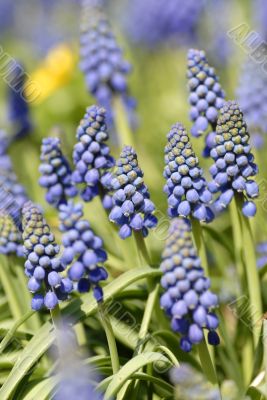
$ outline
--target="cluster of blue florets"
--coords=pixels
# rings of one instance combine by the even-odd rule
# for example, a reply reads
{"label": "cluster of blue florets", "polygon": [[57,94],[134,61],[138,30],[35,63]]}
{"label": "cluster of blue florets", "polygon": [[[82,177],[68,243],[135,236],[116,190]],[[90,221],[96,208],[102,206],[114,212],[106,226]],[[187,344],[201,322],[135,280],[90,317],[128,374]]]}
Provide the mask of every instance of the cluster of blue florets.
{"label": "cluster of blue florets", "polygon": [[120,96],[123,100],[126,109],[131,110],[135,109],[135,101],[128,94],[127,76],[131,70],[131,65],[123,57],[123,53],[117,42],[107,18],[100,5],[89,2],[84,2],[81,38],[81,58],[80,67],[85,76],[87,88],[97,100],[100,105],[106,108],[108,115],[108,121],[112,122],[113,118],[112,107],[112,100],[114,95]]}
{"label": "cluster of blue florets", "polygon": [[148,235],[148,229],[153,228],[157,225],[157,219],[153,214],[155,208],[154,204],[150,199],[148,188],[144,183],[143,174],[142,170],[138,166],[137,154],[131,146],[125,146],[116,163],[117,169],[116,167],[115,177],[112,179],[111,184],[114,191],[113,198],[113,203],[114,205],[110,213],[109,218],[110,220],[120,226],[119,234],[122,239],[125,239],[131,235],[133,230],[142,232],[144,237]]}
{"label": "cluster of blue florets", "polygon": [[23,255],[22,236],[14,222],[12,218],[8,213],[4,211],[0,211],[0,254],[9,255],[15,254],[20,257],[24,256]]}
{"label": "cluster of blue florets", "polygon": [[77,193],[77,189],[72,182],[72,172],[68,162],[62,153],[60,139],[51,137],[43,139],[41,150],[41,162],[39,170],[42,175],[38,183],[43,187],[47,189],[46,198],[47,202],[57,208],[58,208],[61,203],[66,203],[68,198],[74,197]]}
{"label": "cluster of blue florets", "polygon": [[242,211],[246,217],[251,217],[255,215],[256,211],[256,206],[252,199],[257,198],[259,193],[259,189],[257,183],[250,178],[254,176],[258,173],[258,168],[254,162],[254,157],[251,152],[250,139],[246,124],[243,119],[243,115],[238,105],[235,101],[227,101],[221,110],[216,129],[215,145],[210,154],[215,162],[209,169],[213,179],[209,184],[209,188],[213,193],[222,192],[214,204],[218,212],[221,211],[229,205],[236,191],[241,194],[244,201]]}
{"label": "cluster of blue florets", "polygon": [[181,216],[186,217],[190,215],[199,220],[208,222],[213,219],[213,214],[208,205],[212,200],[212,193],[207,189],[207,184],[203,176],[203,172],[199,165],[198,159],[193,151],[188,135],[182,124],[178,123],[173,125],[167,136],[168,142],[165,148],[165,161],[164,176],[167,181],[164,187],[164,190],[168,197],[168,212],[170,217]]}
{"label": "cluster of blue florets", "polygon": [[208,330],[208,340],[211,345],[215,345],[219,344],[219,338],[216,332],[219,322],[217,317],[212,311],[218,304],[217,296],[210,291],[210,280],[206,278],[192,241],[191,234],[191,229],[189,221],[183,218],[172,219],[168,238],[162,256],[162,262],[160,268],[163,273],[161,284],[165,291],[160,300],[161,306],[171,319],[171,326],[174,331],[181,334],[180,346],[182,350],[187,352],[191,350],[193,344],[200,343],[204,338],[203,328]]}
{"label": "cluster of blue florets", "polygon": [[219,110],[224,105],[224,93],[219,82],[216,74],[214,68],[210,67],[206,58],[205,52],[193,49],[188,50],[188,69],[187,73],[188,81],[188,86],[190,91],[189,102],[191,106],[190,113],[190,118],[194,123],[191,129],[192,135],[196,137],[200,136],[207,131],[210,123],[211,130],[206,137],[206,146],[203,153],[204,156],[209,156],[210,151],[213,147],[214,143],[215,131]]}
{"label": "cluster of blue florets", "polygon": [[70,280],[77,283],[77,290],[82,293],[87,292],[92,288],[95,297],[98,302],[103,300],[103,292],[100,285],[100,281],[106,280],[108,276],[106,269],[101,265],[107,260],[107,255],[103,248],[103,242],[101,238],[95,235],[88,221],[83,218],[83,209],[81,204],[75,204],[69,200],[68,204],[61,205],[59,214],[61,223],[59,228],[63,233],[62,241],[64,249],[61,260],[64,267],[70,266],[68,270],[68,275]]}
{"label": "cluster of blue florets", "polygon": [[128,0],[127,7],[124,8],[128,15],[124,15],[125,23],[125,29],[132,41],[138,44],[145,45],[152,48],[161,44],[165,44],[169,41],[173,41],[176,45],[178,43],[183,44],[187,42],[194,42],[198,25],[205,3],[203,0],[198,1],[190,0],[185,1],[181,0],[151,0],[136,0],[134,1]]}
{"label": "cluster of blue florets", "polygon": [[264,135],[267,131],[267,76],[261,65],[256,64],[253,60],[247,60],[244,64],[240,76],[239,85],[237,89],[237,99],[242,109],[251,137],[252,145],[260,149],[264,141]]}
{"label": "cluster of blue florets", "polygon": [[91,107],[87,108],[87,111],[78,128],[76,136],[78,141],[74,148],[73,155],[73,159],[75,166],[75,170],[72,176],[73,181],[77,184],[82,184],[85,186],[81,192],[81,196],[84,201],[91,201],[98,193],[102,198],[103,208],[110,209],[112,205],[111,195],[109,195],[111,177],[110,168],[114,167],[115,161],[111,156],[109,146],[105,143],[109,137],[105,120],[105,109],[95,106]]}
{"label": "cluster of blue florets", "polygon": [[54,309],[57,305],[59,300],[65,300],[73,288],[72,281],[66,277],[62,277],[61,273],[64,269],[58,255],[59,251],[59,247],[55,242],[54,236],[51,232],[39,208],[30,201],[24,204],[22,212],[22,228],[23,232],[22,236],[24,243],[24,254],[27,259],[25,263],[25,274],[29,277],[28,288],[34,295],[32,299],[32,310],[39,310],[44,306],[49,309]]}

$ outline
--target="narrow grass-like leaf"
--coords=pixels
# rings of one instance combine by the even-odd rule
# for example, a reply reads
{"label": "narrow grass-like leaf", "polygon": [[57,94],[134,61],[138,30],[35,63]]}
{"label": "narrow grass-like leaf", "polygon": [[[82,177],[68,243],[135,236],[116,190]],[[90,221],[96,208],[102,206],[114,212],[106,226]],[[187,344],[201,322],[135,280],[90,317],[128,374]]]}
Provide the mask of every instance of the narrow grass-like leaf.
{"label": "narrow grass-like leaf", "polygon": [[168,358],[159,353],[153,352],[147,352],[136,356],[123,366],[117,374],[113,375],[113,378],[106,391],[104,398],[105,400],[112,399],[118,392],[122,387],[127,380],[132,378],[134,373],[146,365],[157,362],[164,363],[170,366],[172,366]]}

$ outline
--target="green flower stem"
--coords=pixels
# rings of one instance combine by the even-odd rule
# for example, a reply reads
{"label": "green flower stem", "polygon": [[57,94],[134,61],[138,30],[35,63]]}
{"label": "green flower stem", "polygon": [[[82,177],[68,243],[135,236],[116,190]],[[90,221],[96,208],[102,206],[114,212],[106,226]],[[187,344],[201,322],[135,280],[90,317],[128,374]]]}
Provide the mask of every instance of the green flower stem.
{"label": "green flower stem", "polygon": [[129,126],[127,115],[127,113],[125,109],[125,107],[120,96],[115,96],[113,99],[113,103],[112,103],[114,114],[115,125],[120,147],[122,147],[125,145],[129,145],[134,146],[134,144],[133,135]]}
{"label": "green flower stem", "polygon": [[56,307],[50,310],[50,313],[55,329],[60,329],[61,327],[61,322],[62,322],[61,318],[61,314],[60,309],[58,304],[57,303]]}
{"label": "green flower stem", "polygon": [[252,329],[254,345],[254,350],[256,350],[259,341],[261,329],[262,308],[261,293],[260,283],[256,260],[255,250],[255,246],[250,224],[249,220],[243,215],[241,211],[242,203],[241,204],[242,199],[238,196],[235,196],[235,203],[238,210],[241,223],[242,241],[242,256],[244,270],[246,275],[247,281],[248,292],[250,300],[250,309],[252,325]]}
{"label": "green flower stem", "polygon": [[[155,284],[153,280],[148,278],[147,281],[147,286],[149,294],[147,300],[138,336],[137,353],[140,354],[143,348],[145,339],[148,332],[149,327],[154,309],[156,313],[159,321],[162,319],[161,311],[159,307],[158,297],[159,289],[159,284]],[[134,231],[134,235],[137,247],[137,249],[140,259],[140,267],[144,263],[151,266],[151,261],[145,242],[144,238],[141,232]]]}
{"label": "green flower stem", "polygon": [[116,342],[113,330],[108,314],[105,309],[103,303],[99,303],[98,307],[101,321],[103,328],[104,328],[108,344],[110,354],[113,373],[114,374],[115,374],[119,371],[120,367],[119,357],[118,354]]}
{"label": "green flower stem", "polygon": [[230,204],[230,214],[231,218],[233,235],[234,243],[234,247],[235,261],[240,280],[241,285],[243,286],[245,285],[244,278],[244,271],[242,257],[242,247],[243,249],[242,240],[242,232],[241,221],[239,215],[237,204],[235,199],[234,197]]}
{"label": "green flower stem", "polygon": [[201,343],[197,345],[200,362],[202,367],[203,371],[210,382],[215,385],[218,386],[218,382],[215,367],[212,361],[208,347],[206,342],[206,338],[204,338]]}
{"label": "green flower stem", "polygon": [[203,232],[200,222],[194,218],[191,219],[192,227],[193,237],[197,251],[201,261],[202,266],[205,272],[206,276],[209,276],[208,267],[207,257]]}

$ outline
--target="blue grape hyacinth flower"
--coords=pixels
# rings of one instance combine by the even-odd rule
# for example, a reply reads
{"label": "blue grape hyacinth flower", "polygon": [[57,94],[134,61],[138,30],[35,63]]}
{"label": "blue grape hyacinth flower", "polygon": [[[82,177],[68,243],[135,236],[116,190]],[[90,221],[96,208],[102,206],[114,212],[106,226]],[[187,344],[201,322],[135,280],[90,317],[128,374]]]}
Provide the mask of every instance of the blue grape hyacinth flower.
{"label": "blue grape hyacinth flower", "polygon": [[222,89],[216,74],[214,68],[210,67],[206,58],[205,52],[195,49],[190,49],[188,52],[188,71],[187,69],[188,87],[190,92],[189,101],[191,107],[190,112],[190,119],[194,123],[191,129],[192,136],[198,137],[205,133],[207,133],[205,141],[206,141],[206,146],[202,155],[208,157],[212,148],[215,144],[214,140],[215,136],[215,130],[220,108],[223,106],[225,94]]}
{"label": "blue grape hyacinth flower", "polygon": [[178,123],[173,125],[167,136],[168,142],[165,148],[165,161],[164,176],[166,180],[164,191],[168,197],[168,212],[170,217],[182,216],[186,217],[190,215],[201,221],[210,222],[213,218],[213,214],[208,205],[212,200],[212,195],[207,186],[206,180],[203,176],[203,171],[199,166],[199,162],[192,148],[188,134],[182,124]]}
{"label": "blue grape hyacinth flower", "polygon": [[238,87],[236,91],[237,99],[243,113],[250,133],[252,144],[255,148],[262,148],[264,141],[264,136],[267,131],[267,108],[266,104],[267,98],[267,78],[266,73],[261,66],[249,59],[243,64]]}
{"label": "blue grape hyacinth flower", "polygon": [[254,161],[254,157],[251,151],[251,147],[249,143],[250,138],[245,121],[244,121],[242,112],[235,101],[229,101],[221,108],[216,129],[215,145],[210,154],[215,163],[209,168],[213,179],[209,184],[209,189],[214,193],[220,192],[219,198],[215,201],[214,206],[217,211],[221,211],[229,205],[235,193],[238,193],[243,203],[242,212],[247,217],[253,217],[256,212],[256,206],[253,200],[259,196],[259,188],[256,182],[252,179],[258,172],[258,168]]}
{"label": "blue grape hyacinth flower", "polygon": [[45,197],[47,202],[57,208],[58,208],[60,204],[67,202],[68,198],[71,198],[77,195],[77,189],[72,182],[72,172],[69,164],[62,152],[60,140],[59,138],[50,137],[43,139],[41,149],[41,162],[39,170],[42,175],[39,180],[39,185],[47,189],[46,195]]}
{"label": "blue grape hyacinth flower", "polygon": [[123,240],[132,235],[132,231],[141,231],[144,237],[148,235],[148,230],[155,227],[157,224],[157,218],[153,214],[155,210],[154,204],[150,199],[150,195],[147,186],[144,184],[143,173],[138,164],[137,154],[131,146],[125,146],[121,153],[119,158],[116,163],[116,168],[115,175],[111,182],[112,187],[114,191],[113,198],[113,207],[108,218],[120,227],[119,234]]}
{"label": "blue grape hyacinth flower", "polygon": [[107,255],[103,248],[103,242],[101,238],[95,235],[88,221],[83,218],[83,208],[80,203],[76,204],[69,200],[68,204],[62,204],[60,207],[59,218],[60,216],[60,229],[63,234],[62,241],[64,249],[61,259],[63,266],[68,267],[68,273],[69,279],[73,282],[77,282],[77,290],[82,293],[87,292],[92,289],[95,297],[98,302],[103,301],[103,292],[99,282],[107,279],[108,275],[106,270],[103,265],[107,258]]}
{"label": "blue grape hyacinth flower", "polygon": [[99,105],[103,106],[107,111],[107,119],[109,123],[113,124],[113,116],[112,103],[114,96],[119,96],[122,100],[127,111],[131,115],[135,108],[135,102],[133,98],[129,96],[127,77],[131,70],[131,66],[129,62],[124,59],[122,50],[118,44],[102,6],[101,2],[94,2],[90,1],[84,1],[83,5],[81,31],[81,45],[80,56],[81,58],[80,67],[85,76],[86,84],[89,91],[96,99]]}
{"label": "blue grape hyacinth flower", "polygon": [[111,178],[110,169],[114,166],[115,162],[113,158],[110,154],[110,149],[106,142],[109,138],[105,117],[106,113],[105,109],[94,105],[95,106],[88,107],[86,113],[81,121],[76,134],[78,142],[74,145],[73,160],[75,166],[75,170],[72,175],[74,183],[83,185],[81,196],[84,201],[91,201],[97,195],[101,196],[104,208],[110,209],[112,205],[112,201],[109,192],[111,188],[110,184]]}
{"label": "blue grape hyacinth flower", "polygon": [[61,273],[64,269],[58,255],[59,251],[59,247],[55,242],[54,236],[44,218],[41,210],[30,201],[24,204],[22,212],[22,236],[24,244],[24,254],[27,259],[25,263],[25,275],[29,277],[28,286],[29,291],[34,294],[32,301],[32,309],[38,311],[44,306],[48,309],[54,309],[60,300],[66,300],[73,287],[72,282],[68,277],[62,277]]}
{"label": "blue grape hyacinth flower", "polygon": [[184,218],[177,218],[172,220],[165,248],[162,254],[162,261],[160,267],[163,274],[161,281],[161,285],[165,292],[161,297],[160,302],[162,308],[171,319],[171,326],[173,331],[177,332],[181,335],[180,346],[182,350],[187,352],[191,351],[192,345],[200,343],[204,338],[203,328],[208,330],[208,341],[211,345],[215,345],[219,344],[219,337],[216,331],[219,321],[213,311],[218,305],[218,301],[217,297],[210,289],[210,281],[205,275],[199,258],[193,245],[190,222]]}
{"label": "blue grape hyacinth flower", "polygon": [[0,210],[0,254],[9,255],[14,254],[20,257],[24,256],[22,242],[22,237],[20,232],[14,222],[12,218],[6,211]]}
{"label": "blue grape hyacinth flower", "polygon": [[190,0],[185,1],[181,0],[151,0],[136,0],[134,1],[128,0],[123,14],[125,30],[131,41],[136,44],[148,47],[152,49],[167,43],[175,45],[179,44],[181,45],[194,42],[204,7],[205,2],[202,0],[198,1]]}
{"label": "blue grape hyacinth flower", "polygon": [[30,110],[28,102],[25,96],[24,88],[25,84],[26,76],[23,66],[22,67],[17,61],[16,64],[12,71],[8,93],[8,118],[12,126],[12,131],[15,139],[18,138],[22,138],[28,135],[32,130],[32,124],[30,114]]}

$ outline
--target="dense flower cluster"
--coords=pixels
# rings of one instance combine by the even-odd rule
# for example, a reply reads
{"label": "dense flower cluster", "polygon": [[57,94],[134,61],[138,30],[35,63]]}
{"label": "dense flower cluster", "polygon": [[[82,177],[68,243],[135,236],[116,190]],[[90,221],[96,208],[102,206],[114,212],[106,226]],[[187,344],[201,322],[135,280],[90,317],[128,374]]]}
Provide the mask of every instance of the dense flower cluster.
{"label": "dense flower cluster", "polygon": [[143,173],[138,164],[137,155],[133,148],[129,146],[125,146],[119,158],[116,163],[117,169],[116,167],[115,177],[112,179],[111,184],[114,191],[113,198],[114,205],[109,216],[110,220],[120,226],[119,234],[122,239],[125,239],[131,235],[133,230],[142,232],[143,236],[148,236],[148,229],[155,227],[157,224],[157,219],[153,214],[155,207],[151,200],[147,186],[144,184]]}
{"label": "dense flower cluster", "polygon": [[11,254],[15,254],[18,256],[23,256],[23,252],[22,239],[21,235],[12,218],[7,212],[0,211],[0,254],[10,255]]}
{"label": "dense flower cluster", "polygon": [[203,176],[203,172],[199,165],[198,159],[193,151],[188,135],[182,124],[178,123],[173,125],[167,136],[168,142],[165,148],[165,161],[164,176],[167,181],[164,190],[168,197],[168,212],[171,217],[180,216],[186,217],[190,215],[199,220],[208,222],[214,217],[208,205],[212,200],[212,193],[207,189],[207,184]]}
{"label": "dense flower cluster", "polygon": [[12,130],[15,138],[21,138],[31,132],[32,128],[32,124],[30,116],[29,104],[25,96],[24,88],[26,75],[25,75],[23,66],[22,66],[17,62],[12,71],[11,75],[12,82],[12,86],[9,90],[8,116],[10,121],[12,125]]}
{"label": "dense flower cluster", "polygon": [[108,275],[106,269],[101,264],[106,261],[107,257],[106,253],[103,249],[103,244],[102,239],[95,235],[88,221],[82,218],[83,214],[82,205],[69,201],[68,204],[62,204],[60,207],[60,229],[63,233],[62,241],[64,246],[64,250],[61,259],[62,263],[65,267],[69,265],[68,274],[70,280],[76,282],[78,291],[82,293],[87,292],[92,288],[95,297],[97,301],[103,301],[103,292],[100,286],[100,281],[106,280]]}
{"label": "dense flower cluster", "polygon": [[246,124],[243,119],[243,115],[238,105],[235,101],[229,101],[221,108],[216,129],[215,145],[210,154],[215,162],[209,169],[213,179],[209,184],[209,188],[213,193],[221,192],[220,196],[215,202],[216,211],[221,211],[229,205],[233,197],[235,192],[243,194],[242,198],[245,199],[242,210],[243,214],[247,217],[255,216],[256,211],[256,204],[251,200],[245,198],[253,199],[257,197],[259,193],[259,189],[257,183],[250,178],[256,175],[258,171],[257,165],[254,162],[254,157],[251,152],[251,147],[249,143],[249,135]]}
{"label": "dense flower cluster", "polygon": [[237,89],[237,99],[242,109],[251,137],[252,143],[256,148],[260,148],[263,144],[263,136],[267,131],[267,108],[266,104],[267,98],[267,77],[266,73],[261,66],[251,60],[247,60],[244,64],[240,76],[239,85]]}
{"label": "dense flower cluster", "polygon": [[63,278],[60,273],[63,269],[61,261],[57,256],[59,252],[59,247],[55,242],[54,236],[51,232],[39,208],[30,201],[24,204],[22,212],[22,228],[23,232],[22,236],[24,243],[24,254],[27,259],[25,263],[25,274],[29,277],[28,288],[34,295],[32,301],[32,310],[39,310],[44,306],[49,309],[54,309],[57,305],[59,300],[64,300],[72,290],[72,281],[68,278]]}
{"label": "dense flower cluster", "polygon": [[204,0],[197,1],[191,0],[184,1],[182,0],[152,0],[136,0],[134,1],[128,0],[125,10],[125,29],[128,35],[133,42],[153,48],[158,45],[166,43],[168,41],[172,40],[176,43],[182,44],[186,42],[193,42],[196,36],[197,27],[204,8]]}
{"label": "dense flower cluster", "polygon": [[72,176],[72,172],[68,162],[62,153],[60,139],[51,137],[43,139],[41,150],[41,162],[39,170],[42,175],[38,183],[43,187],[47,189],[46,198],[47,202],[57,208],[61,204],[67,202],[68,197],[74,197],[77,193],[77,188],[73,184],[71,180]]}
{"label": "dense flower cluster", "polygon": [[172,221],[166,245],[162,255],[162,262],[160,268],[163,273],[161,284],[165,291],[160,300],[161,306],[171,319],[171,326],[174,331],[181,334],[180,346],[183,351],[190,351],[193,345],[201,342],[204,338],[203,329],[208,329],[208,340],[210,344],[215,345],[219,344],[219,338],[216,331],[219,322],[217,317],[212,311],[218,304],[217,296],[209,290],[210,286],[210,281],[205,276],[191,238],[191,229],[189,221],[183,218],[177,218]]}
{"label": "dense flower cluster", "polygon": [[194,123],[191,132],[193,136],[197,137],[208,131],[209,123],[211,126],[211,132],[208,133],[206,137],[206,146],[203,153],[204,156],[209,156],[210,151],[214,145],[215,129],[219,110],[224,103],[224,93],[219,82],[216,74],[214,68],[210,67],[206,58],[205,52],[194,49],[190,49],[188,52],[188,72],[187,70],[188,86],[190,91],[189,102],[191,106],[190,113],[190,118]]}
{"label": "dense flower cluster", "polygon": [[81,36],[81,58],[80,67],[85,76],[87,88],[92,94],[100,105],[106,108],[107,112],[108,121],[112,122],[113,117],[112,108],[112,100],[114,95],[120,96],[123,100],[125,106],[129,113],[135,108],[135,102],[133,98],[128,95],[127,75],[131,72],[131,66],[123,57],[123,53],[117,42],[107,18],[101,6],[101,2],[94,2],[86,0],[83,5]]}
{"label": "dense flower cluster", "polygon": [[85,186],[81,192],[81,196],[84,201],[91,201],[97,194],[101,195],[104,208],[109,209],[112,205],[111,197],[108,193],[111,187],[110,186],[111,175],[109,169],[113,167],[115,163],[114,159],[110,155],[110,151],[109,146],[105,143],[109,137],[105,120],[105,109],[95,106],[88,107],[83,119],[82,119],[78,128],[76,136],[78,141],[74,148],[73,155],[73,159],[75,166],[75,170],[72,176],[73,181],[77,184],[84,184]]}

